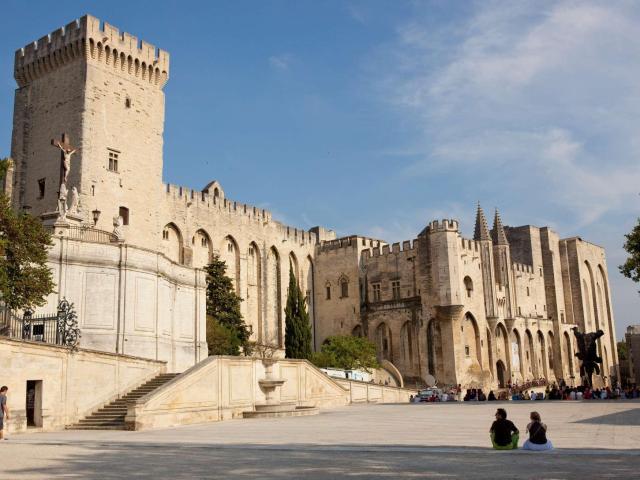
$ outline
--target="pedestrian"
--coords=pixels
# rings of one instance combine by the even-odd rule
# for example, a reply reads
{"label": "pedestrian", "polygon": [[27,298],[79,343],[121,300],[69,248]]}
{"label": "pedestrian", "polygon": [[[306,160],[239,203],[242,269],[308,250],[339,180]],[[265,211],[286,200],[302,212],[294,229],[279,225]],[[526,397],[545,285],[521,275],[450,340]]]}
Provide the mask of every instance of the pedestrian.
{"label": "pedestrian", "polygon": [[6,416],[6,420],[10,420],[9,409],[7,403],[7,397],[8,387],[3,385],[0,389],[0,440],[5,439],[4,434],[4,419]]}
{"label": "pedestrian", "polygon": [[494,450],[509,450],[518,449],[519,431],[513,423],[509,420],[507,420],[507,414],[506,410],[502,408],[498,408],[495,414],[496,419],[492,424],[490,430],[490,436]]}
{"label": "pedestrian", "polygon": [[531,422],[526,427],[530,437],[523,443],[523,450],[542,451],[553,449],[553,445],[546,437],[547,428],[546,424],[542,423],[540,414],[534,411],[530,413],[530,418]]}

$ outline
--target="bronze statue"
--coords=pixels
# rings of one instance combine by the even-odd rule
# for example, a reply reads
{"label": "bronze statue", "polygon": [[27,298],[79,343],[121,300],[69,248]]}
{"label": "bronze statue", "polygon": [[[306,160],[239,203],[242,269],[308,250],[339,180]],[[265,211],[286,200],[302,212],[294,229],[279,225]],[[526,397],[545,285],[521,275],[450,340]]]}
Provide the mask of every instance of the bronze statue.
{"label": "bronze statue", "polygon": [[576,326],[572,329],[577,340],[577,346],[578,352],[574,355],[581,361],[580,374],[583,379],[583,385],[592,388],[592,379],[593,373],[600,374],[600,366],[597,364],[602,364],[603,360],[597,353],[597,339],[605,334],[601,329],[594,333],[581,333]]}

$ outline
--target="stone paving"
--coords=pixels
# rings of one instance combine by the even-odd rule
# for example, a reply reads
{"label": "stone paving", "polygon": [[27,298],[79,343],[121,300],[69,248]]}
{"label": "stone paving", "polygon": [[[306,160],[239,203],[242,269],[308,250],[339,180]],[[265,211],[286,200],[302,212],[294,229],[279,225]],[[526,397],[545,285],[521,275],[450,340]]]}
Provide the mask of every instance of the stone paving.
{"label": "stone paving", "polygon": [[[72,431],[15,435],[1,446],[0,479],[80,478],[99,479],[154,478],[294,478],[317,479],[350,477],[359,478],[458,478],[472,476],[479,478],[635,478],[640,470],[640,401],[591,401],[587,402],[506,402],[447,404],[362,405],[324,411],[314,417],[238,420],[143,432],[96,431]],[[497,452],[488,448],[488,430],[497,406],[505,407],[514,423],[523,431],[530,411],[536,409],[549,426],[549,436],[557,448],[551,453]]]}

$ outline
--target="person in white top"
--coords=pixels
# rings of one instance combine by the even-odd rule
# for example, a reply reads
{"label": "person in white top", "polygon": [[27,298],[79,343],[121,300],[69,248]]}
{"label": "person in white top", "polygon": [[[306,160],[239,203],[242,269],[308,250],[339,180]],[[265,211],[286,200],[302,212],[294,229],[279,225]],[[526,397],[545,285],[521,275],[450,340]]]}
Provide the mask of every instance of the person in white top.
{"label": "person in white top", "polygon": [[583,398],[583,393],[581,391],[577,391],[576,396],[576,400],[582,400]]}
{"label": "person in white top", "polygon": [[572,400],[576,400],[576,392],[572,390],[570,393],[570,399]]}

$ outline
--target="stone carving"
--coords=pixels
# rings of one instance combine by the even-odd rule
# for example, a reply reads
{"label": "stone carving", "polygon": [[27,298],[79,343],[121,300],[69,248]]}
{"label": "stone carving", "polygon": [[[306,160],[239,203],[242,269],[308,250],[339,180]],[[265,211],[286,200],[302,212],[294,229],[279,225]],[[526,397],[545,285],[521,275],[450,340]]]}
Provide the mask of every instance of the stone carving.
{"label": "stone carving", "polygon": [[70,203],[68,208],[68,212],[74,214],[78,214],[80,206],[79,201],[79,194],[77,189],[75,186],[71,188]]}
{"label": "stone carving", "polygon": [[54,139],[51,140],[52,145],[57,147],[61,150],[62,154],[61,163],[61,183],[66,184],[71,168],[71,156],[76,153],[78,149],[72,146],[69,142],[67,134],[62,134],[62,141],[58,141]]}
{"label": "stone carving", "polygon": [[581,377],[583,378],[584,386],[592,387],[592,379],[593,373],[600,374],[600,366],[597,364],[602,364],[603,360],[597,353],[597,340],[605,334],[602,330],[590,333],[581,333],[578,328],[574,326],[573,331],[576,338],[578,351],[575,355],[581,362],[580,371]]}
{"label": "stone carving", "polygon": [[123,233],[121,228],[123,223],[123,220],[121,216],[117,215],[116,214],[113,218],[113,233],[118,239],[119,240],[123,238]]}
{"label": "stone carving", "polygon": [[67,198],[68,192],[65,183],[60,184],[57,212],[59,212],[59,219],[66,219],[67,209]]}

